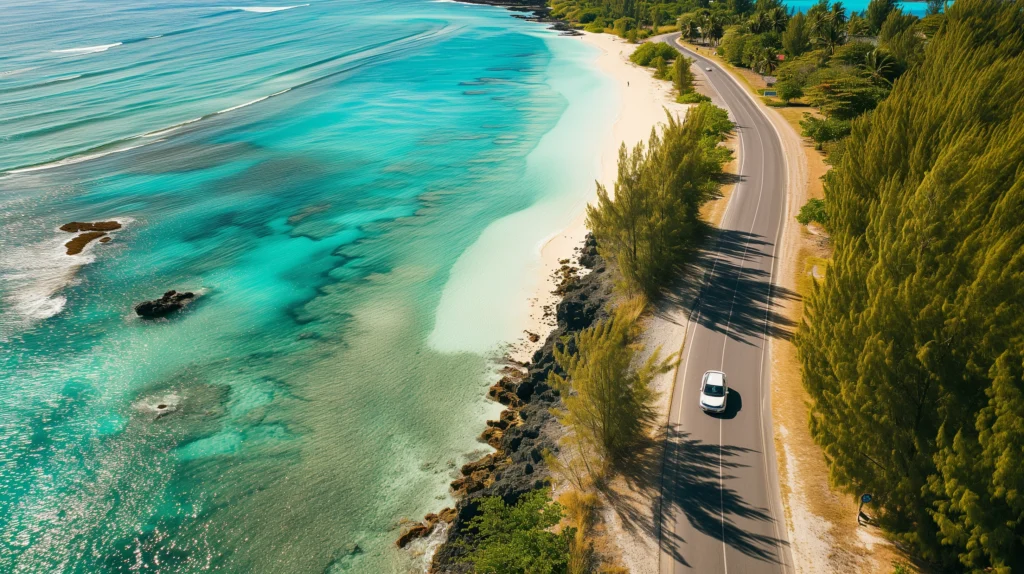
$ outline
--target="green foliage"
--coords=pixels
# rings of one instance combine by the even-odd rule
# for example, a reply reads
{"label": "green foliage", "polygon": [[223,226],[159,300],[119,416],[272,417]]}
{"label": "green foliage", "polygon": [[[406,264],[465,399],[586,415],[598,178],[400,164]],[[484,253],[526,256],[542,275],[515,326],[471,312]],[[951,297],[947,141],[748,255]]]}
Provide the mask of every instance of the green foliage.
{"label": "green foliage", "polygon": [[946,571],[1009,573],[1024,571],[1024,220],[1024,13],[1024,3],[957,0],[949,6],[944,23],[924,48],[923,59],[896,82],[891,94],[870,114],[857,118],[825,183],[828,228],[835,249],[827,280],[816,286],[806,301],[805,319],[796,336],[805,385],[811,397],[811,433],[826,453],[831,482],[851,493],[874,492],[879,524]]}
{"label": "green foliage", "polygon": [[743,64],[746,51],[746,43],[752,36],[748,34],[744,34],[739,28],[730,28],[725,34],[721,42],[720,53],[729,63],[739,66]]}
{"label": "green foliage", "polygon": [[867,36],[869,33],[869,25],[866,19],[856,13],[852,13],[846,25],[846,33],[848,38],[863,36]]}
{"label": "green foliage", "polygon": [[729,150],[718,145],[731,125],[725,112],[708,103],[703,103],[690,110],[683,123],[668,114],[667,123],[659,134],[653,131],[646,148],[641,142],[631,152],[621,146],[614,200],[603,186],[598,185],[598,202],[587,209],[587,224],[597,239],[600,251],[619,273],[627,291],[655,297],[691,254],[702,227],[699,221],[699,208],[717,192],[723,163],[729,159]]}
{"label": "green foliage", "polygon": [[628,31],[635,29],[635,19],[628,17],[622,17],[615,20],[612,27],[615,34],[624,37]]}
{"label": "green foliage", "polygon": [[669,75],[671,71],[663,57],[657,56],[651,61],[651,65],[655,70],[654,77],[658,79],[669,79]]}
{"label": "green foliage", "polygon": [[909,68],[919,63],[924,57],[924,41],[917,28],[918,20],[914,15],[905,15],[899,12],[893,12],[885,22],[879,34],[879,47],[884,49],[894,57],[903,69]]}
{"label": "green foliage", "polygon": [[782,80],[777,82],[774,86],[780,99],[786,102],[799,98],[803,96],[803,88],[801,84],[792,80]]}
{"label": "green foliage", "polygon": [[546,490],[537,490],[521,496],[514,506],[509,506],[499,497],[487,497],[480,500],[480,514],[470,521],[470,527],[477,532],[477,548],[467,557],[474,565],[476,573],[487,574],[565,574],[568,568],[570,545],[575,533],[575,528],[566,528],[557,534],[547,530],[559,522],[562,516],[562,510],[559,504],[550,501],[550,493]]}
{"label": "green foliage", "polygon": [[807,225],[813,222],[824,225],[827,220],[827,216],[825,207],[825,203],[823,199],[811,198],[806,204],[802,206],[796,218],[800,224]]}
{"label": "green foliage", "polygon": [[869,31],[873,34],[877,34],[886,20],[893,11],[899,11],[896,0],[870,0],[865,13],[865,17],[868,23]]}
{"label": "green foliage", "polygon": [[892,574],[912,574],[913,571],[910,566],[903,562],[895,561],[892,563],[893,569]]}
{"label": "green foliage", "polygon": [[796,58],[811,49],[810,32],[804,13],[798,13],[789,20],[786,31],[783,33],[781,41],[783,50],[788,58]]}
{"label": "green foliage", "polygon": [[655,350],[644,363],[633,369],[632,364],[639,349],[632,343],[638,331],[636,321],[643,309],[642,299],[634,299],[618,306],[609,318],[579,333],[576,339],[576,345],[554,350],[555,360],[567,375],[563,377],[552,371],[549,376],[549,383],[561,392],[564,408],[559,418],[576,436],[600,454],[601,462],[615,466],[629,460],[636,447],[647,438],[657,416],[654,406],[657,396],[650,386],[654,376],[669,369],[672,364],[661,360],[659,351]]}
{"label": "green foliage", "polygon": [[686,104],[706,102],[710,102],[711,101],[710,97],[706,96],[695,91],[680,94],[676,99],[677,103]]}
{"label": "green foliage", "polygon": [[675,59],[678,54],[676,50],[666,43],[662,42],[649,42],[640,45],[630,56],[630,60],[635,63],[642,66],[651,66],[655,59],[659,57],[666,61]]}
{"label": "green foliage", "polygon": [[607,27],[606,21],[601,16],[585,26],[584,30],[590,32],[595,33],[599,33],[604,32]]}
{"label": "green foliage", "polygon": [[808,10],[808,18],[811,34],[812,43],[816,48],[824,50],[826,54],[831,55],[837,47],[845,43],[847,38],[847,16],[841,2],[835,2],[829,10],[826,0],[822,0],[819,4]]}
{"label": "green foliage", "polygon": [[810,79],[811,86],[804,90],[808,103],[816,107],[827,117],[842,120],[849,120],[873,109],[888,94],[887,90],[874,84],[870,80],[859,75],[854,70],[837,68],[826,68],[814,74]]}
{"label": "green foliage", "polygon": [[837,48],[832,58],[833,65],[839,63],[853,66],[861,64],[864,62],[867,55],[876,49],[875,45],[871,43],[858,41],[849,43]]}
{"label": "green foliage", "polygon": [[824,119],[817,118],[805,113],[803,118],[800,122],[803,135],[812,139],[818,144],[819,150],[821,144],[841,139],[849,135],[851,131],[851,125],[849,121],[840,120],[828,118]]}
{"label": "green foliage", "polygon": [[671,73],[671,77],[673,84],[679,95],[687,94],[693,91],[695,78],[691,68],[693,61],[684,56],[680,56],[674,61]]}

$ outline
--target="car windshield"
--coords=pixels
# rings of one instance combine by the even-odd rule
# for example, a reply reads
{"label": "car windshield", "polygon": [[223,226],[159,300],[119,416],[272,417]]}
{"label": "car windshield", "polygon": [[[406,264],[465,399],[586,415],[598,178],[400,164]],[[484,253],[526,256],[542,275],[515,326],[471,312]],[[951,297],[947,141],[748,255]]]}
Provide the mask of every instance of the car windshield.
{"label": "car windshield", "polygon": [[705,394],[712,397],[720,397],[724,396],[724,387],[720,385],[709,384],[705,386]]}

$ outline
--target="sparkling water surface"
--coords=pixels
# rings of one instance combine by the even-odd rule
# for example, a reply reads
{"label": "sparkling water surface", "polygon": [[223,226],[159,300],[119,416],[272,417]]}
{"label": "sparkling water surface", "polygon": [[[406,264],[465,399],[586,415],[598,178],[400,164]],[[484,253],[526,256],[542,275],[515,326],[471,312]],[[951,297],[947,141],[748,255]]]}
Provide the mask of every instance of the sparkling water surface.
{"label": "sparkling water surface", "polygon": [[[596,51],[497,9],[423,0],[312,0],[307,3],[241,6],[204,2],[50,0],[6,3],[0,29],[0,458],[0,572],[400,572],[421,566],[422,556],[392,548],[404,518],[417,518],[449,503],[447,485],[457,467],[486,448],[474,438],[498,408],[484,399],[500,346],[522,326],[500,308],[518,304],[537,261],[537,245],[578,214],[594,183],[598,147],[613,118],[618,94],[593,65]],[[64,254],[64,222],[114,220],[125,223],[108,244],[93,243],[79,256]],[[195,291],[199,300],[168,320],[141,322],[131,306],[170,289]],[[486,303],[465,330],[440,308],[444,292]],[[501,250],[501,264],[486,261],[487,245]],[[470,251],[482,264],[455,266]]]}

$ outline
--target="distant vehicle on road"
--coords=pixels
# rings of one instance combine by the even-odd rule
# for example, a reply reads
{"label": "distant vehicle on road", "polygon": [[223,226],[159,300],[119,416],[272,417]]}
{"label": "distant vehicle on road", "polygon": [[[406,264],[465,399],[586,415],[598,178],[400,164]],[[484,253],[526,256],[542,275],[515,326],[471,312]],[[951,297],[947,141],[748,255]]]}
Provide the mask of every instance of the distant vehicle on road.
{"label": "distant vehicle on road", "polygon": [[703,377],[700,395],[700,406],[705,412],[716,413],[723,413],[726,409],[728,394],[728,390],[725,373],[711,370],[705,373]]}
{"label": "distant vehicle on road", "polygon": [[714,70],[710,67],[706,67],[706,71],[710,72]]}

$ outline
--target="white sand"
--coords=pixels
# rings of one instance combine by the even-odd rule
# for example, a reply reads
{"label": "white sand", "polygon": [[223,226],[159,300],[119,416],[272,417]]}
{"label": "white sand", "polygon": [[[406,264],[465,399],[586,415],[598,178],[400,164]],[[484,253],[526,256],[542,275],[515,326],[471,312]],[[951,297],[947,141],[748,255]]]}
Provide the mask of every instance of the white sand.
{"label": "white sand", "polygon": [[[619,146],[624,142],[630,148],[640,141],[646,141],[654,127],[665,120],[667,111],[682,118],[689,105],[675,103],[670,82],[654,79],[651,70],[631,63],[627,58],[638,46],[611,35],[586,33],[581,39],[565,38],[565,41],[582,41],[600,49],[602,53],[597,60],[596,65],[617,84],[622,96],[610,137],[602,146],[600,165],[600,182],[612,192],[616,178]],[[559,297],[553,294],[555,283],[554,276],[561,267],[560,260],[572,258],[576,248],[582,245],[586,235],[585,214],[581,214],[564,230],[547,241],[541,251],[542,263],[537,277],[527,330],[540,336],[536,344],[524,340],[513,345],[509,355],[515,360],[527,361],[540,346],[554,325],[554,316],[545,317],[545,306],[553,311]],[[596,188],[587,201],[596,200]]]}

